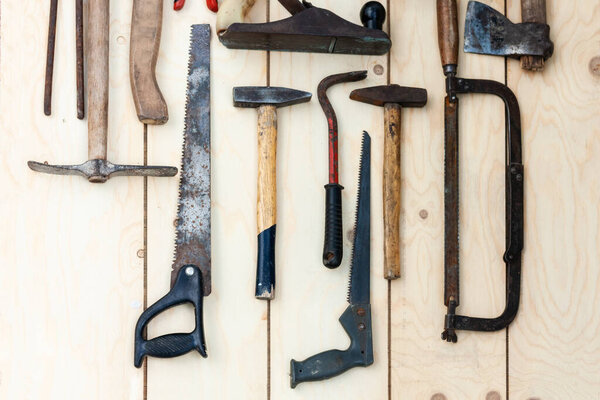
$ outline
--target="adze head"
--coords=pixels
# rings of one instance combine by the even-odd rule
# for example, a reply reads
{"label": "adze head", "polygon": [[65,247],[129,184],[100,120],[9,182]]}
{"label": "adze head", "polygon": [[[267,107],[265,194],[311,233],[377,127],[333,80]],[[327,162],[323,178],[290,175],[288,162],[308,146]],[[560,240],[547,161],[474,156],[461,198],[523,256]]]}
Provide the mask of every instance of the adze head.
{"label": "adze head", "polygon": [[233,101],[235,107],[250,108],[257,108],[261,106],[268,105],[274,106],[278,108],[297,104],[310,101],[312,94],[308,92],[282,87],[271,87],[249,86],[247,87],[237,87],[233,88]]}
{"label": "adze head", "polygon": [[46,163],[41,163],[33,161],[28,162],[29,168],[37,172],[60,175],[76,175],[84,177],[93,183],[105,183],[110,177],[119,176],[145,176],[168,177],[177,175],[177,168],[173,167],[153,166],[119,165],[113,164],[105,159],[93,159],[79,165],[50,165]]}
{"label": "adze head", "polygon": [[427,90],[420,88],[405,87],[394,84],[392,85],[386,85],[363,88],[352,91],[350,95],[350,99],[378,106],[383,106],[386,104],[397,104],[403,107],[423,107],[427,102]]}

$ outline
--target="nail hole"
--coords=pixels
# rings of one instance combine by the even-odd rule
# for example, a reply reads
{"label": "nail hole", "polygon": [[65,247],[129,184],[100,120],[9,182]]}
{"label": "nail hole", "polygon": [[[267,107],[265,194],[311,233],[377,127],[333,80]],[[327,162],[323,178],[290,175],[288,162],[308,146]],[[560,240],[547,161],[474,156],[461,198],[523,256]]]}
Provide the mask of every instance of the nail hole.
{"label": "nail hole", "polygon": [[373,72],[377,75],[382,75],[384,71],[384,67],[382,65],[378,64],[376,64],[373,68]]}
{"label": "nail hole", "polygon": [[137,254],[138,259],[139,258],[143,258],[145,257],[145,253],[144,249],[139,249],[136,254]]}
{"label": "nail hole", "polygon": [[446,396],[444,394],[440,393],[435,393],[431,398],[431,400],[447,400]]}
{"label": "nail hole", "polygon": [[491,391],[489,392],[488,392],[485,399],[488,400],[501,400],[501,395],[496,391]]}
{"label": "nail hole", "polygon": [[424,209],[422,209],[421,211],[420,209],[419,216],[423,219],[427,219],[428,217],[428,211]]}
{"label": "nail hole", "polygon": [[126,40],[124,36],[118,36],[117,39],[117,43],[120,44],[125,44],[126,42]]}

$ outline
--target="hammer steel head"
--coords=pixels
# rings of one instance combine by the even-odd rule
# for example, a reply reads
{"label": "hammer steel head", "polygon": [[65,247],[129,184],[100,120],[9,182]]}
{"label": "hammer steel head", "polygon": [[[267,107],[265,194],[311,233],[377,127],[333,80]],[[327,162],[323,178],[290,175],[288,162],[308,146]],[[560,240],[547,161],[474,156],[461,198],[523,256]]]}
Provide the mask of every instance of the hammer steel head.
{"label": "hammer steel head", "polygon": [[398,104],[402,107],[422,107],[426,105],[427,101],[427,90],[420,88],[405,87],[394,84],[392,85],[386,85],[357,89],[351,92],[350,99],[378,106],[383,106],[387,103]]}
{"label": "hammer steel head", "polygon": [[167,177],[175,176],[178,170],[174,167],[154,166],[116,165],[101,159],[93,159],[79,165],[50,165],[46,163],[41,163],[29,160],[28,165],[31,170],[44,173],[60,175],[76,175],[84,177],[93,183],[103,183],[113,176],[144,176]]}
{"label": "hammer steel head", "polygon": [[233,87],[233,101],[235,107],[252,108],[256,108],[265,105],[272,105],[278,107],[284,107],[310,101],[312,94],[308,92],[282,87],[273,87],[250,86],[246,87]]}

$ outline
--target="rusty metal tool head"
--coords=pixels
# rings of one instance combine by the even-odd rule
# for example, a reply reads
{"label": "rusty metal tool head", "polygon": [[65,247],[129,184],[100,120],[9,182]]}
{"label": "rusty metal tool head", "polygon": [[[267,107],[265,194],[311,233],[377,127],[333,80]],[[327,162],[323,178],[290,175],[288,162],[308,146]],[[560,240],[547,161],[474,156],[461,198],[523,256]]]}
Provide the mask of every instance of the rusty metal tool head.
{"label": "rusty metal tool head", "polygon": [[342,196],[341,193],[344,187],[339,184],[338,163],[338,133],[337,118],[334,110],[327,96],[327,90],[334,85],[346,82],[354,82],[362,80],[367,77],[367,71],[356,71],[352,72],[332,75],[325,78],[319,83],[317,91],[319,101],[327,120],[328,129],[329,155],[329,183],[325,185],[326,193],[326,205],[325,228],[323,255],[323,264],[329,268],[336,268],[341,264],[343,253]]}
{"label": "rusty metal tool head", "polygon": [[221,42],[230,49],[242,49],[307,52],[368,55],[382,55],[389,51],[391,44],[389,36],[381,30],[385,15],[385,9],[380,3],[372,1],[367,3],[361,11],[362,26],[350,22],[325,9],[315,7],[306,1],[292,0],[278,0],[293,16],[276,22],[259,23],[243,23],[243,17],[253,4],[254,0],[227,0],[220,8],[217,21],[217,31]]}
{"label": "rusty metal tool head", "polygon": [[373,345],[370,294],[370,274],[371,202],[370,198],[371,192],[371,139],[367,132],[364,131],[360,161],[354,240],[347,299],[349,304],[338,320],[350,338],[350,346],[345,350],[328,350],[312,356],[303,361],[290,360],[290,383],[292,388],[303,382],[324,380],[341,374],[354,367],[367,367],[373,363]]}
{"label": "rusty metal tool head", "polygon": [[[135,343],[134,366],[140,367],[145,356],[164,357],[175,357],[194,350],[198,351],[202,357],[207,357],[203,325],[202,308],[203,297],[211,294],[211,180],[210,101],[210,25],[193,25],[191,35],[184,137],[181,173],[180,178],[176,228],[175,251],[171,274],[171,291],[143,312],[135,327]],[[147,340],[144,333],[149,322],[165,310],[183,303],[192,303],[195,309],[195,328],[192,332],[169,334]]]}
{"label": "rusty metal tool head", "polygon": [[277,127],[277,108],[309,101],[311,97],[310,93],[288,88],[276,87],[234,87],[233,92],[233,102],[235,107],[250,108],[258,108],[258,173],[257,196],[257,230],[258,238],[257,269],[255,291],[255,298],[269,300],[274,299],[275,279],[275,248],[276,226],[276,161]]}
{"label": "rusty metal tool head", "polygon": [[[457,77],[458,43],[458,17],[456,0],[437,0],[438,24],[438,35],[442,65],[446,79],[445,120],[445,171],[444,175],[445,241],[444,261],[445,279],[444,302],[447,308],[442,339],[452,343],[457,341],[456,330],[487,331],[496,331],[506,328],[514,319],[519,309],[521,274],[521,254],[523,247],[523,229],[524,220],[523,209],[524,167],[522,162],[520,110],[517,99],[512,91],[504,84],[488,80],[465,79]],[[506,243],[506,250],[503,258],[506,265],[506,303],[504,311],[496,318],[481,318],[457,315],[456,310],[459,305],[459,135],[458,127],[459,94],[475,93],[495,95],[502,99],[505,105],[506,135],[505,163]]]}
{"label": "rusty metal tool head", "polygon": [[[512,58],[533,57],[540,58],[542,62],[546,60],[553,54],[554,46],[550,38],[550,27],[545,22],[545,16],[543,22],[525,22],[517,24],[513,23],[501,13],[487,5],[476,1],[470,1],[467,9],[464,33],[464,51],[470,53],[514,57]],[[531,0],[524,0],[523,6],[533,3]]]}
{"label": "rusty metal tool head", "polygon": [[52,165],[31,161],[27,165],[34,171],[52,174],[82,176],[94,183],[103,183],[112,176],[151,176],[168,177],[176,175],[177,171],[176,167],[150,166],[118,165],[110,163],[107,159],[108,110],[109,54],[109,0],[89,0],[89,18],[95,22],[89,25],[88,36],[89,41],[88,70],[88,161],[79,165]]}
{"label": "rusty metal tool head", "polygon": [[405,87],[394,84],[357,89],[350,94],[351,99],[373,105],[384,107],[384,154],[383,177],[383,196],[384,202],[383,206],[384,228],[384,277],[389,280],[400,278],[401,274],[400,251],[400,220],[401,198],[401,169],[400,165],[401,155],[401,107],[424,107],[427,102],[427,90],[420,88]]}

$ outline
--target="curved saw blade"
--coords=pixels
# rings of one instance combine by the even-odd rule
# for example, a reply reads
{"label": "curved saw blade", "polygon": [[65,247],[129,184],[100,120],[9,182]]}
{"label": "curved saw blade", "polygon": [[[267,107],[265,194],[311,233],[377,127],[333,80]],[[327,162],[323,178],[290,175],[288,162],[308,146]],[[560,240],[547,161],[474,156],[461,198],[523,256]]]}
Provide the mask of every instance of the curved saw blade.
{"label": "curved saw blade", "polygon": [[192,25],[187,82],[187,96],[184,137],[177,217],[175,251],[171,279],[172,287],[181,267],[191,264],[195,265],[202,271],[203,295],[208,296],[211,291],[210,269],[211,265],[211,240],[210,155],[210,25]]}

